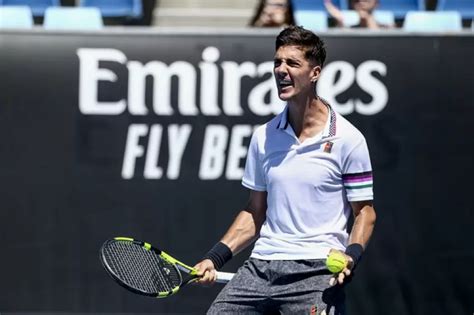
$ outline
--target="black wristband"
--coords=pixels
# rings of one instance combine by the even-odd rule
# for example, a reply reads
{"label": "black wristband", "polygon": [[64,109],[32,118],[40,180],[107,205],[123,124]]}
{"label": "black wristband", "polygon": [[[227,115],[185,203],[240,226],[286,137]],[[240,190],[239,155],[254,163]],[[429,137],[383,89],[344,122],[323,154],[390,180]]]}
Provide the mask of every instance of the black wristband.
{"label": "black wristband", "polygon": [[352,269],[354,269],[359,262],[361,258],[363,251],[363,247],[362,245],[357,243],[353,243],[353,244],[348,245],[345,251],[346,254],[352,258],[354,264]]}
{"label": "black wristband", "polygon": [[205,255],[203,259],[209,259],[213,262],[214,266],[217,270],[223,267],[225,263],[229,261],[233,256],[232,252],[228,246],[221,242],[219,242],[213,246],[209,252]]}

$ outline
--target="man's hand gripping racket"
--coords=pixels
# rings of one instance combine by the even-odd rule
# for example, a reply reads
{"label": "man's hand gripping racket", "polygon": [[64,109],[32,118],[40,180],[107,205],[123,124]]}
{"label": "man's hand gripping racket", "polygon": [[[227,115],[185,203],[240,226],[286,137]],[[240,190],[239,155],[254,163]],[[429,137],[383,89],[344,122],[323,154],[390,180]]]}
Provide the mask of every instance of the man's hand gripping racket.
{"label": "man's hand gripping racket", "polygon": [[[102,264],[107,272],[118,284],[135,293],[158,298],[163,298],[177,293],[179,289],[188,284],[199,280],[198,270],[179,261],[161,250],[154,247],[151,244],[125,237],[116,237],[105,242],[100,249],[100,257]],[[223,283],[227,283],[233,277],[234,273],[216,272],[217,277],[216,282]]]}

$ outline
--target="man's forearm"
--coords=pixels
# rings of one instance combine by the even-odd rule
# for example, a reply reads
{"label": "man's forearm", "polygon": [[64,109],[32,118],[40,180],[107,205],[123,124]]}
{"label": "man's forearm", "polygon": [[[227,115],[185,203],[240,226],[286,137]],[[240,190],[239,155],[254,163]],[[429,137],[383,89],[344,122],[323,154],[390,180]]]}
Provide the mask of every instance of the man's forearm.
{"label": "man's forearm", "polygon": [[221,241],[229,247],[234,255],[235,255],[252,243],[256,238],[259,234],[260,228],[263,222],[263,218],[261,218],[253,212],[246,210],[242,210],[238,215],[224,236]]}
{"label": "man's forearm", "polygon": [[373,206],[369,205],[365,205],[358,212],[355,217],[353,226],[351,231],[349,240],[349,244],[355,244],[353,243],[361,244],[365,248],[369,241],[373,231],[375,225],[376,217],[375,211]]}

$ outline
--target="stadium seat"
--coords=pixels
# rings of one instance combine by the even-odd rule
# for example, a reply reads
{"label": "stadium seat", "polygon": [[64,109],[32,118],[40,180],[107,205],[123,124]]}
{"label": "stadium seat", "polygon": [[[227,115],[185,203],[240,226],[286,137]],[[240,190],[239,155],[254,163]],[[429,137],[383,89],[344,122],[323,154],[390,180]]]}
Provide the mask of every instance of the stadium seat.
{"label": "stadium seat", "polygon": [[428,32],[433,31],[458,31],[462,30],[462,18],[459,12],[455,11],[431,11],[429,12],[408,12],[404,21],[403,28],[406,31],[415,31],[413,32],[426,31]]}
{"label": "stadium seat", "polygon": [[[393,12],[389,11],[383,11],[377,10],[373,12],[373,13],[375,20],[380,24],[391,26],[395,24],[395,18]],[[343,23],[344,27],[351,27],[360,23],[360,19],[359,15],[356,11],[352,10],[342,10],[341,12],[343,16]]]}
{"label": "stadium seat", "polygon": [[438,1],[436,9],[438,11],[459,11],[463,19],[468,19],[466,20],[473,19],[474,17],[474,1],[472,0],[438,0]]}
{"label": "stadium seat", "polygon": [[[326,11],[326,8],[324,4],[324,0],[291,0],[293,9],[293,11],[307,10],[320,11]],[[342,10],[347,10],[348,8],[347,4],[347,0],[332,0],[332,3],[337,7]]]}
{"label": "stadium seat", "polygon": [[326,31],[328,28],[328,17],[326,12],[324,11],[300,10],[298,11],[294,11],[294,16],[296,24],[305,28],[309,29],[313,31]]}
{"label": "stadium seat", "polygon": [[60,0],[0,0],[0,3],[3,5],[26,6],[30,6],[33,16],[40,17],[44,16],[44,13],[47,7],[54,6],[60,6]]}
{"label": "stadium seat", "polygon": [[391,11],[379,10],[375,10],[373,13],[375,20],[380,24],[384,25],[391,26],[395,25],[395,16],[393,12]]}
{"label": "stadium seat", "polygon": [[32,28],[34,24],[31,8],[27,6],[0,6],[0,29],[10,28],[21,29],[25,29]]}
{"label": "stadium seat", "polygon": [[[379,0],[379,3],[376,10],[385,11],[392,11],[396,19],[401,19],[405,18],[405,15],[410,11],[425,11],[425,0]],[[472,0],[467,0],[470,1]]]}
{"label": "stadium seat", "polygon": [[355,25],[359,24],[360,20],[359,14],[356,11],[352,10],[341,10],[341,12],[343,19],[343,26],[346,27],[351,27]]}
{"label": "stadium seat", "polygon": [[99,8],[103,17],[130,17],[137,18],[142,16],[142,4],[141,0],[80,0],[79,6],[84,7],[95,7]]}
{"label": "stadium seat", "polygon": [[51,7],[46,9],[43,26],[46,29],[80,29],[95,30],[103,28],[103,22],[101,14],[98,8],[88,7]]}

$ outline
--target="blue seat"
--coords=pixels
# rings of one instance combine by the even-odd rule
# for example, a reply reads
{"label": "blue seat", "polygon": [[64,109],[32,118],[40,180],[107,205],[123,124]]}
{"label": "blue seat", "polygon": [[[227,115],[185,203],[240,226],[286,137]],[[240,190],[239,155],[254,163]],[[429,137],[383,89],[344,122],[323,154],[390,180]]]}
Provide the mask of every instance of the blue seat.
{"label": "blue seat", "polygon": [[0,6],[0,29],[10,28],[21,29],[27,29],[32,28],[34,24],[32,12],[29,6]]}
{"label": "blue seat", "polygon": [[392,11],[396,19],[401,19],[405,18],[405,15],[410,11],[425,11],[425,0],[379,0],[379,3],[376,10],[387,11]]}
{"label": "blue seat", "polygon": [[28,6],[31,8],[33,16],[41,17],[44,16],[44,13],[47,7],[54,6],[60,6],[60,0],[0,0],[0,3],[4,5],[24,6]]}
{"label": "blue seat", "polygon": [[[375,19],[379,24],[390,26],[393,26],[395,23],[395,18],[393,12],[389,11],[384,11],[376,10],[372,13]],[[343,16],[343,27],[351,27],[360,23],[360,19],[359,15],[356,11],[352,10],[342,10],[341,13]]]}
{"label": "blue seat", "polygon": [[98,8],[90,7],[51,7],[46,9],[44,18],[43,27],[46,29],[68,29],[66,30],[76,29],[97,30],[103,28],[103,22],[101,14]]}
{"label": "blue seat", "polygon": [[438,0],[437,6],[436,9],[438,11],[459,11],[463,19],[473,19],[474,17],[474,1],[472,0]]}
{"label": "blue seat", "polygon": [[427,11],[425,12],[408,12],[404,21],[403,28],[406,31],[423,32],[423,31],[428,32],[458,31],[462,30],[462,18],[460,13],[456,11]]}
{"label": "blue seat", "polygon": [[103,17],[129,17],[138,18],[142,16],[142,4],[141,0],[80,0],[79,6],[84,7],[96,7],[100,10]]}
{"label": "blue seat", "polygon": [[[307,10],[320,11],[326,11],[326,8],[324,4],[324,0],[291,0],[293,9],[293,11]],[[347,0],[332,0],[332,3],[337,7],[342,10],[347,10],[348,8],[347,4]]]}
{"label": "blue seat", "polygon": [[395,16],[393,12],[391,11],[379,10],[375,10],[373,13],[375,20],[380,24],[390,26],[394,26],[395,24]]}
{"label": "blue seat", "polygon": [[298,10],[300,11],[294,11],[294,17],[296,25],[302,26],[307,29],[314,31],[326,31],[328,28],[328,17],[326,12],[324,11]]}
{"label": "blue seat", "polygon": [[343,20],[343,26],[346,27],[351,27],[360,23],[360,19],[359,15],[356,11],[352,10],[341,10],[341,12]]}

